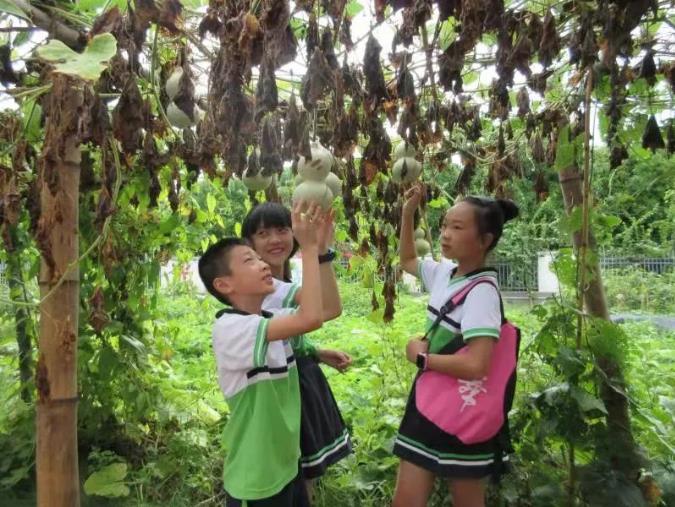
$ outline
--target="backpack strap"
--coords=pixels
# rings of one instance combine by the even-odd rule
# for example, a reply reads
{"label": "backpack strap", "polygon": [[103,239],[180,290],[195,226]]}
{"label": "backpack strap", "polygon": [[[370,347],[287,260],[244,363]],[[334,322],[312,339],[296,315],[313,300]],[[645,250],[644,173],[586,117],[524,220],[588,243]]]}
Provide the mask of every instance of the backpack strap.
{"label": "backpack strap", "polygon": [[421,339],[426,340],[429,336],[438,326],[443,319],[443,317],[465,302],[466,298],[474,287],[482,283],[486,283],[492,285],[497,290],[500,300],[500,310],[502,318],[502,324],[506,322],[502,298],[496,285],[492,280],[486,277],[481,277],[474,280],[457,293],[450,297],[443,306],[439,309],[437,317]]}

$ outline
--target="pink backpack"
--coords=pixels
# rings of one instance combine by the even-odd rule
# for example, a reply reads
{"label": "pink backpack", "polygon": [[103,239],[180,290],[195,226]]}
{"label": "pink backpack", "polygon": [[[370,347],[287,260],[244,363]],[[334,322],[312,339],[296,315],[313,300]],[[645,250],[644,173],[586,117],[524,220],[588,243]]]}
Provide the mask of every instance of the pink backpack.
{"label": "pink backpack", "polygon": [[[506,320],[504,316],[503,304],[500,297],[502,320],[499,340],[495,343],[488,375],[481,380],[462,380],[443,373],[428,370],[421,373],[417,379],[415,395],[417,410],[430,421],[445,432],[456,437],[465,444],[473,444],[485,442],[495,437],[503,430],[508,431],[507,417],[514,398],[516,379],[516,370],[520,340],[520,332],[518,328]],[[478,284],[488,283],[496,287],[490,279],[480,278],[475,280],[449,299],[447,303],[440,309],[438,317],[426,333],[424,339],[437,327],[445,315],[464,302],[469,292]],[[454,341],[458,349],[454,354],[464,354],[469,350],[460,334]]]}

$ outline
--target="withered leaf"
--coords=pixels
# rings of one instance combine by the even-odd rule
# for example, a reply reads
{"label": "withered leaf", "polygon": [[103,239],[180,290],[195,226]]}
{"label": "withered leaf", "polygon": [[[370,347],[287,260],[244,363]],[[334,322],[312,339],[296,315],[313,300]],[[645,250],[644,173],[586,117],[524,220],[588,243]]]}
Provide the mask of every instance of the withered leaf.
{"label": "withered leaf", "polygon": [[279,126],[274,115],[267,115],[263,121],[261,137],[260,152],[260,164],[264,176],[268,176],[274,174],[281,174],[283,167],[283,161],[280,153],[278,136]]}
{"label": "withered leaf", "polygon": [[371,34],[367,42],[364,57],[364,69],[366,85],[366,90],[370,102],[376,106],[382,101],[387,99],[388,95],[381,66],[380,55],[382,48],[372,34]]}
{"label": "withered leaf", "polygon": [[517,95],[516,102],[517,102],[518,110],[517,114],[519,118],[524,118],[530,111],[530,104],[529,95],[526,88],[522,87],[519,91]]}
{"label": "withered leaf", "polygon": [[624,145],[620,143],[615,143],[612,147],[610,154],[610,169],[614,169],[620,166],[624,162],[622,161],[629,157],[629,153]]}
{"label": "withered leaf", "polygon": [[413,77],[409,70],[405,68],[401,70],[398,76],[396,86],[396,91],[399,99],[416,99],[415,85]]}
{"label": "withered leaf", "polygon": [[82,143],[93,143],[98,146],[103,146],[107,134],[110,128],[110,119],[108,109],[98,94],[94,94],[90,87],[86,87],[84,95],[84,105],[89,109],[89,113],[83,117],[82,134]]}
{"label": "withered leaf", "polygon": [[173,34],[177,34],[181,32],[182,22],[181,15],[183,7],[179,0],[163,0],[161,9],[159,15],[158,24]]}
{"label": "withered leaf", "polygon": [[352,41],[351,28],[351,19],[347,18],[343,18],[342,24],[340,30],[339,40],[344,46],[347,52],[350,52],[354,46],[354,42]]}
{"label": "withered leaf", "polygon": [[335,54],[333,42],[332,33],[330,29],[326,28],[323,33],[321,37],[321,49],[325,57],[328,64],[331,68],[335,70],[339,68],[339,64],[337,58]]}
{"label": "withered leaf", "polygon": [[544,163],[546,160],[546,155],[541,137],[539,133],[535,133],[530,139],[530,147],[532,154],[533,160],[538,163]]}
{"label": "withered leaf", "polygon": [[144,126],[143,107],[143,101],[138,87],[134,77],[130,77],[126,83],[117,105],[113,111],[112,127],[115,138],[122,144],[123,151],[127,154],[133,154],[140,147],[141,139],[141,130]]}
{"label": "withered leaf", "polygon": [[306,73],[303,77],[301,87],[301,96],[303,103],[307,109],[312,110],[320,99],[326,94],[334,80],[333,72],[320,48],[317,47],[314,51],[308,68]]}
{"label": "withered leaf", "polygon": [[200,22],[198,28],[198,32],[201,40],[206,34],[210,33],[215,36],[218,36],[223,26],[223,24],[219,17],[217,10],[209,7],[208,11]]}
{"label": "withered leaf", "polygon": [[265,113],[274,111],[278,105],[278,93],[273,64],[267,57],[261,67],[256,92],[256,102],[255,121],[258,122]]}
{"label": "withered leaf", "polygon": [[104,33],[118,33],[123,26],[123,21],[122,16],[118,7],[114,6],[103,13],[95,19],[91,29],[88,35],[91,39],[96,35]]}
{"label": "withered leaf", "polygon": [[654,153],[656,149],[665,148],[665,143],[654,115],[651,115],[648,120],[642,138],[642,147],[646,149],[651,149]]}
{"label": "withered leaf", "polygon": [[310,15],[307,27],[307,31],[305,41],[307,52],[307,59],[311,60],[314,54],[316,48],[319,47],[320,40],[318,23],[314,11]]}
{"label": "withered leaf", "polygon": [[439,84],[443,86],[445,90],[453,90],[456,95],[462,92],[463,82],[461,74],[464,66],[465,57],[460,45],[455,41],[440,55],[438,60],[439,70]]}
{"label": "withered leaf", "polygon": [[544,17],[541,40],[538,53],[540,62],[545,68],[549,67],[560,51],[560,41],[556,27],[556,21],[550,9],[549,9]]}
{"label": "withered leaf", "polygon": [[11,48],[9,44],[0,45],[0,82],[5,87],[11,84],[18,84],[20,80],[19,76],[15,72],[12,66],[11,57]]}
{"label": "withered leaf", "polygon": [[639,69],[639,77],[645,79],[650,86],[654,86],[656,82],[656,67],[654,59],[654,50],[648,50],[640,64]]}

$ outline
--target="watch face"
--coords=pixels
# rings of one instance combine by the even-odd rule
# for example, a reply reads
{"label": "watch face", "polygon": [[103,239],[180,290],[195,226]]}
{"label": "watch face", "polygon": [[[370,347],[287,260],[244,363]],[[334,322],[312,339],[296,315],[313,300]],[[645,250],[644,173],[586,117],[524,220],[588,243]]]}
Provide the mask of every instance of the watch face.
{"label": "watch face", "polygon": [[418,354],[416,360],[416,364],[418,368],[423,369],[424,367],[425,358],[424,357],[422,354]]}

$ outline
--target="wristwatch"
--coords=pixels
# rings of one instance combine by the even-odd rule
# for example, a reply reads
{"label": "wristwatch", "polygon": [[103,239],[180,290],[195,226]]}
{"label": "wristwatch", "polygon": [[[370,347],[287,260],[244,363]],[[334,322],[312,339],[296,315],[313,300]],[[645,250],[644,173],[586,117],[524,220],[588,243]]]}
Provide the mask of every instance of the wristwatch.
{"label": "wristwatch", "polygon": [[336,253],[334,249],[329,248],[327,252],[324,254],[320,254],[318,257],[319,263],[321,263],[332,262],[336,257]]}
{"label": "wristwatch", "polygon": [[428,354],[426,353],[418,353],[416,359],[416,365],[419,369],[423,371],[427,370],[428,362]]}

